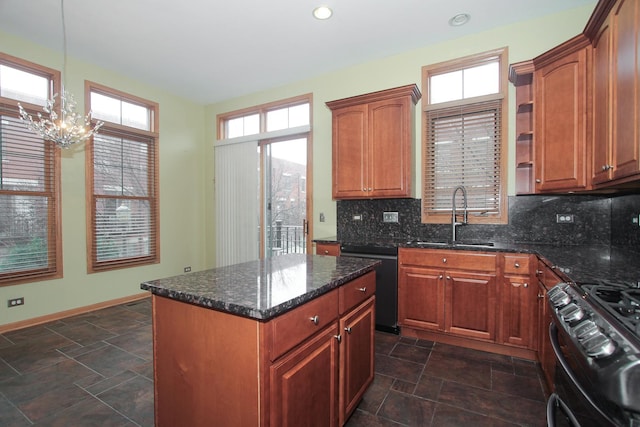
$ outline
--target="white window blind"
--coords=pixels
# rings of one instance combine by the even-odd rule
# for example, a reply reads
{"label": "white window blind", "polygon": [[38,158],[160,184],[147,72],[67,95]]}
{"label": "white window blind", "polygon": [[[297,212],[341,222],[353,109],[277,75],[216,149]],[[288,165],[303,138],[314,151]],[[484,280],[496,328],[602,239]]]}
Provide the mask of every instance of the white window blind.
{"label": "white window blind", "polygon": [[428,110],[426,114],[426,138],[425,169],[423,187],[423,215],[427,215],[451,210],[452,196],[455,187],[461,185],[465,186],[468,194],[468,210],[483,214],[496,214],[500,213],[501,181],[501,142],[502,116],[501,111],[502,99]]}

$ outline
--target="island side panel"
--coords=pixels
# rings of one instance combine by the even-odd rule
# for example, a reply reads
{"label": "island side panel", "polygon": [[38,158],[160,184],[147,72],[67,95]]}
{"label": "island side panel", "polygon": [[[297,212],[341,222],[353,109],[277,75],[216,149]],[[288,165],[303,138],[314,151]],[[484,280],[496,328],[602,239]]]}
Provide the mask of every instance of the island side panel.
{"label": "island side panel", "polygon": [[193,427],[218,425],[239,426],[259,426],[261,408],[259,386],[260,336],[261,325],[257,321],[153,295],[153,318],[155,381],[155,418],[157,427],[173,427],[181,425]]}

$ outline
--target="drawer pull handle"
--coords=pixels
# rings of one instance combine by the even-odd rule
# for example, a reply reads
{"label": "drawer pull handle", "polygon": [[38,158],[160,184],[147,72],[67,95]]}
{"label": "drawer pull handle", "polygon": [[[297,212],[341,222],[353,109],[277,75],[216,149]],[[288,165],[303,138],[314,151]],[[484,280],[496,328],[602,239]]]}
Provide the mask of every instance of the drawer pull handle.
{"label": "drawer pull handle", "polygon": [[342,338],[340,334],[336,335],[334,335],[334,338],[336,338],[339,344],[340,343],[341,343]]}
{"label": "drawer pull handle", "polygon": [[356,289],[361,292],[366,293],[366,287],[363,287],[361,288]]}
{"label": "drawer pull handle", "polygon": [[319,321],[319,317],[316,315],[310,318],[310,319],[313,324],[314,322],[314,325],[318,325]]}
{"label": "drawer pull handle", "polygon": [[347,333],[351,334],[352,332],[352,328],[350,327],[345,327],[344,329]]}
{"label": "drawer pull handle", "polygon": [[514,266],[516,267],[514,268],[519,268],[520,266],[521,265],[517,262],[515,262]]}

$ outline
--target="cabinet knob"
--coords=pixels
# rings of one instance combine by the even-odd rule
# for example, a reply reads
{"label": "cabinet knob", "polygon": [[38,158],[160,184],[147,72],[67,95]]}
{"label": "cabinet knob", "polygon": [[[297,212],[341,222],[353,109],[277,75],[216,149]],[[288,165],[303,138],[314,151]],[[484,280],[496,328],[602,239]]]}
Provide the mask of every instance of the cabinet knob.
{"label": "cabinet knob", "polygon": [[541,179],[536,179],[535,182],[537,183],[541,183]]}
{"label": "cabinet knob", "polygon": [[443,258],[443,263],[446,263],[447,261],[447,259],[445,258]]}
{"label": "cabinet knob", "polygon": [[335,339],[339,342],[337,343],[341,343],[342,338],[340,334],[336,335],[334,335],[334,338],[337,338]]}
{"label": "cabinet knob", "polygon": [[358,291],[365,293],[366,293],[366,289],[368,288],[365,287],[361,287],[363,288],[358,288]]}
{"label": "cabinet knob", "polygon": [[439,276],[439,279],[443,279],[443,275],[441,273]]}
{"label": "cabinet knob", "polygon": [[544,273],[542,272],[544,271],[537,269],[535,273],[537,277],[538,276],[540,276]]}
{"label": "cabinet knob", "polygon": [[524,283],[523,286],[524,288],[528,288],[529,284],[528,286],[528,283]]}
{"label": "cabinet knob", "polygon": [[451,280],[451,277],[450,276],[446,276],[447,281],[448,280]]}
{"label": "cabinet knob", "polygon": [[367,189],[363,187],[362,190],[364,192],[368,191],[367,190]]}
{"label": "cabinet knob", "polygon": [[368,188],[368,191],[372,191],[372,188]]}
{"label": "cabinet knob", "polygon": [[325,255],[328,255],[329,253],[328,249],[327,251],[326,249],[324,252]]}
{"label": "cabinet knob", "polygon": [[543,299],[544,297],[544,295],[539,293],[538,292],[537,298],[539,299]]}
{"label": "cabinet knob", "polygon": [[315,324],[313,325],[318,325],[319,321],[319,317],[316,315],[312,317],[311,316],[310,321]]}
{"label": "cabinet knob", "polygon": [[347,333],[351,334],[352,332],[352,328],[350,327],[345,327],[344,329]]}
{"label": "cabinet knob", "polygon": [[514,266],[515,268],[519,268],[520,266],[521,265],[517,262],[515,262]]}

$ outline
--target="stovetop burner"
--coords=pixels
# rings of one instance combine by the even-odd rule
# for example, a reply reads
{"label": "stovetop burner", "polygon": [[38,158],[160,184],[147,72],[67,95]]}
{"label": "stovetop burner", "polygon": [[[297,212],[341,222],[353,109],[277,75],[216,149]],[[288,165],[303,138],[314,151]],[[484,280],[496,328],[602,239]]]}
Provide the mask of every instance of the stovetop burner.
{"label": "stovetop burner", "polygon": [[607,283],[599,284],[583,284],[581,287],[602,307],[610,313],[626,327],[637,336],[640,336],[640,289],[625,284]]}

